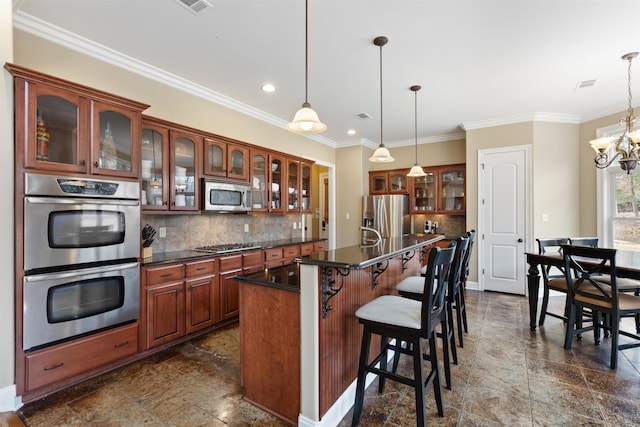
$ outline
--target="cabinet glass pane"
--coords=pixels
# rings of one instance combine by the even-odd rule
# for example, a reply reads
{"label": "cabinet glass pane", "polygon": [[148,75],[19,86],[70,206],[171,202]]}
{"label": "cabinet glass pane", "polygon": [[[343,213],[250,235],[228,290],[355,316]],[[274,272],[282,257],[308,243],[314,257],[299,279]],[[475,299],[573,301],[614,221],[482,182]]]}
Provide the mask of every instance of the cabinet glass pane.
{"label": "cabinet glass pane", "polygon": [[429,211],[435,209],[435,177],[434,173],[428,173],[424,176],[414,178],[414,209],[421,211]]}
{"label": "cabinet glass pane", "polygon": [[100,156],[98,162],[99,168],[115,170],[131,171],[132,129],[132,123],[130,118],[116,111],[101,111],[99,115],[100,136]]}
{"label": "cabinet glass pane", "polygon": [[302,192],[302,204],[301,208],[304,210],[308,210],[311,209],[311,166],[302,166],[301,190]]}
{"label": "cabinet glass pane", "polygon": [[241,150],[235,149],[231,151],[230,159],[231,161],[230,170],[230,174],[237,175],[235,176],[240,176],[244,175],[244,162],[245,164],[244,154]]}
{"label": "cabinet glass pane", "polygon": [[174,155],[175,163],[174,180],[174,199],[175,206],[194,206],[195,200],[195,142],[188,138],[178,136],[175,140]]}
{"label": "cabinet glass pane", "polygon": [[267,176],[267,169],[266,171],[267,162],[265,156],[258,154],[254,154],[252,158],[252,189],[252,198],[253,208],[267,208],[267,194],[266,190]]}
{"label": "cabinet glass pane", "polygon": [[77,135],[78,127],[78,106],[60,97],[45,95],[37,96],[36,160],[68,164],[78,164],[77,149],[78,139]]}
{"label": "cabinet glass pane", "polygon": [[390,176],[390,191],[395,192],[402,191],[406,191],[407,187],[407,178],[405,174],[399,173],[395,173]]}
{"label": "cabinet glass pane", "polygon": [[464,191],[465,187],[464,180],[464,172],[457,170],[450,171],[446,171],[441,174],[441,201],[440,210],[445,211],[462,210],[465,208],[464,199]]}
{"label": "cabinet glass pane", "polygon": [[224,173],[224,153],[222,147],[217,145],[209,144],[207,151],[207,168],[208,172],[213,173]]}
{"label": "cabinet glass pane", "polygon": [[297,163],[293,162],[289,163],[288,172],[288,209],[298,209],[298,173],[299,168]]}
{"label": "cabinet glass pane", "polygon": [[281,161],[277,159],[272,159],[271,164],[271,209],[281,209],[281,185],[283,181],[283,165]]}
{"label": "cabinet glass pane", "polygon": [[372,191],[379,192],[385,192],[387,191],[386,182],[386,176],[374,176],[372,179]]}
{"label": "cabinet glass pane", "polygon": [[143,194],[142,195],[142,204],[156,205],[161,206],[164,200],[162,192],[162,174],[163,154],[162,150],[163,146],[163,135],[155,130],[149,129],[142,129],[142,166],[141,173]]}

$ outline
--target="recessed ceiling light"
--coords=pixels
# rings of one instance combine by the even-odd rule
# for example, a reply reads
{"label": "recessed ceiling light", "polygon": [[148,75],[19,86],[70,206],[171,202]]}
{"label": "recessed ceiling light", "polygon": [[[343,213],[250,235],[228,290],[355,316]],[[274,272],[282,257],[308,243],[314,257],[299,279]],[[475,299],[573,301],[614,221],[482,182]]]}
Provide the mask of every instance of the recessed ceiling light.
{"label": "recessed ceiling light", "polygon": [[275,86],[271,84],[268,83],[263,85],[262,84],[261,89],[265,92],[266,92],[270,93],[275,91]]}
{"label": "recessed ceiling light", "polygon": [[347,131],[347,134],[350,135],[355,135],[356,133],[356,131],[352,129],[351,129]]}

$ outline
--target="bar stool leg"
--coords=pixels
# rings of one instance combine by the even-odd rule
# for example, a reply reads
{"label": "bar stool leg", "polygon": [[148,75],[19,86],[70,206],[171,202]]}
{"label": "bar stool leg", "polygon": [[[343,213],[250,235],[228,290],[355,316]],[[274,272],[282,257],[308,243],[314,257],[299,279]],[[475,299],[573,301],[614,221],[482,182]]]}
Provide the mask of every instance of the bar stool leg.
{"label": "bar stool leg", "polygon": [[371,335],[369,327],[366,324],[363,329],[363,336],[362,340],[357,381],[355,401],[352,422],[352,426],[354,427],[358,425],[363,407],[366,373],[365,368],[367,365],[371,339]]}

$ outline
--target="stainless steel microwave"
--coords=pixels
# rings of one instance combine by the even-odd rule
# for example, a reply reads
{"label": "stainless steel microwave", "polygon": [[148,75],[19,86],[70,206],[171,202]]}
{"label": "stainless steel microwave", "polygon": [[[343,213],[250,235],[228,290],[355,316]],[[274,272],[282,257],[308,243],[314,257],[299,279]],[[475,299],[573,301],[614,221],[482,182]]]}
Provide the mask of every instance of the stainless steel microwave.
{"label": "stainless steel microwave", "polygon": [[251,210],[251,186],[247,183],[221,181],[208,179],[203,179],[202,192],[203,196],[202,209],[206,211],[225,212],[247,212]]}

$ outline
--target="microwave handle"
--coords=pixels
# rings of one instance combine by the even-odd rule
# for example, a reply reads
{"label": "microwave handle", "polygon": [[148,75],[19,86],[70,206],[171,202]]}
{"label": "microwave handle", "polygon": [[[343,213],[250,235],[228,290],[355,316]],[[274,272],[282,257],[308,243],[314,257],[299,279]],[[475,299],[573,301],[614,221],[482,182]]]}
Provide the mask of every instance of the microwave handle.
{"label": "microwave handle", "polygon": [[32,197],[25,197],[25,202],[32,204],[73,204],[86,203],[107,205],[128,206],[140,206],[140,200],[124,200],[102,199],[70,198]]}
{"label": "microwave handle", "polygon": [[135,268],[139,268],[139,263],[135,262],[130,262],[132,263],[119,264],[103,267],[97,267],[54,273],[49,273],[34,275],[28,275],[24,276],[25,282],[37,282],[47,280],[51,280],[64,279],[98,273],[102,273]]}

